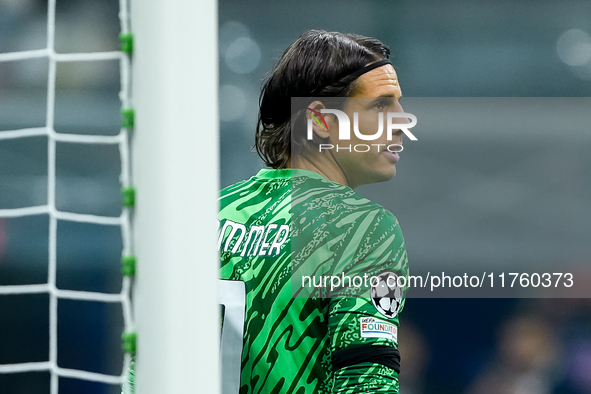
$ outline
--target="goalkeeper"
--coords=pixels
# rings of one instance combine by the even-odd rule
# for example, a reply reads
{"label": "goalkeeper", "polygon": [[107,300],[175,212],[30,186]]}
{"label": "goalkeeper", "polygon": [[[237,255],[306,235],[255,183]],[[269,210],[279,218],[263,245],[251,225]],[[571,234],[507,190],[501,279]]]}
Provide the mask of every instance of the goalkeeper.
{"label": "goalkeeper", "polygon": [[[245,282],[246,302],[240,384],[240,393],[398,393],[399,354],[397,347],[398,316],[405,299],[385,280],[408,275],[408,264],[405,246],[398,221],[392,213],[351,190],[363,184],[389,181],[395,174],[399,155],[389,144],[402,145],[402,131],[396,129],[390,141],[383,135],[370,142],[378,146],[360,154],[354,149],[318,149],[319,143],[334,147],[340,144],[338,116],[320,111],[337,107],[346,113],[359,113],[355,129],[347,144],[368,143],[366,136],[375,133],[375,124],[366,120],[369,113],[402,112],[399,102],[402,93],[395,70],[389,61],[390,50],[377,39],[350,34],[312,30],[305,33],[289,46],[267,78],[262,88],[255,146],[258,153],[269,167],[250,179],[225,188],[221,191],[218,246],[221,254],[221,279]],[[336,291],[327,281],[319,287],[315,281],[326,274],[361,277],[365,274],[380,279],[358,288],[342,282]]]}

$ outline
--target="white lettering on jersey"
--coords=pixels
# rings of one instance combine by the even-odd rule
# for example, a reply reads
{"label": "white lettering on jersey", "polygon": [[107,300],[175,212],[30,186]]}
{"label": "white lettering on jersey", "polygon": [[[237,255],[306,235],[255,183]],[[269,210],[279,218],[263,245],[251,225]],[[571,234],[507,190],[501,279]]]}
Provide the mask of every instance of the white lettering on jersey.
{"label": "white lettering on jersey", "polygon": [[278,227],[276,224],[271,224],[269,225],[268,225],[266,230],[265,232],[265,236],[263,237],[263,241],[262,246],[259,253],[258,254],[259,256],[263,256],[267,253],[267,248],[269,248],[270,244],[266,241],[270,230],[272,230]]}
{"label": "white lettering on jersey", "polygon": [[227,228],[230,227],[231,229],[230,233],[226,241],[224,248],[224,252],[227,252],[231,241],[235,235],[235,233],[240,229],[240,236],[236,242],[232,250],[232,253],[236,253],[237,250],[245,235],[246,231],[246,227],[242,224],[233,222],[228,220],[224,224],[218,238],[218,250],[220,250],[223,239]]}
{"label": "white lettering on jersey", "polygon": [[[275,255],[279,255],[281,246],[285,243],[288,237],[289,233],[289,226],[287,225],[281,225],[273,241],[270,249],[268,254],[270,255],[273,253],[273,249],[275,249],[276,250]],[[280,238],[283,233],[283,237],[281,240]]]}
{"label": "white lettering on jersey", "polygon": [[[222,244],[224,244],[223,251],[227,253],[230,246],[234,242],[233,246],[230,252],[236,255],[240,249],[240,256],[266,256],[279,255],[282,247],[288,239],[289,235],[289,225],[269,224],[265,226],[251,226],[247,229],[245,225],[241,223],[237,223],[227,219],[221,227],[218,237],[218,251],[222,249]],[[272,235],[275,230],[275,236]],[[228,227],[230,230],[228,234]]]}
{"label": "white lettering on jersey", "polygon": [[[249,256],[256,255],[262,240],[265,227],[263,226],[252,226],[249,233],[248,237],[242,251],[241,256],[245,256],[245,255]],[[250,249],[248,250],[248,254],[246,254],[249,243],[250,243]],[[251,235],[255,234],[254,239]],[[251,238],[253,238],[252,243]],[[254,247],[254,252],[253,250]]]}

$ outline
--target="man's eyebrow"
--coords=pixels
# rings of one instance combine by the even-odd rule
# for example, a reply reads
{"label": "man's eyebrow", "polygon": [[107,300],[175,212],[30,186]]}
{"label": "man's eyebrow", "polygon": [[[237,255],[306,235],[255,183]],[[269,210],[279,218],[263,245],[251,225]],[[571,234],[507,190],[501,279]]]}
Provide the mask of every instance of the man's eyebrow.
{"label": "man's eyebrow", "polygon": [[372,102],[374,102],[374,103],[380,100],[380,99],[387,98],[395,99],[399,100],[403,97],[402,94],[399,96],[394,95],[396,94],[390,93],[387,93],[374,97]]}

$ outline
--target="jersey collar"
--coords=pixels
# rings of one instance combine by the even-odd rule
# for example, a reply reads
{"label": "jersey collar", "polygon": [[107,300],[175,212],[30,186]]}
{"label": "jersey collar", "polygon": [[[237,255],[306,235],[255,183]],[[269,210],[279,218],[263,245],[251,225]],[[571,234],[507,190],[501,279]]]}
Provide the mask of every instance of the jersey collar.
{"label": "jersey collar", "polygon": [[313,171],[306,170],[302,169],[270,169],[266,168],[261,170],[257,173],[256,177],[266,179],[272,179],[283,178],[287,179],[298,176],[305,176],[311,178],[315,178],[323,180],[327,180],[322,175]]}

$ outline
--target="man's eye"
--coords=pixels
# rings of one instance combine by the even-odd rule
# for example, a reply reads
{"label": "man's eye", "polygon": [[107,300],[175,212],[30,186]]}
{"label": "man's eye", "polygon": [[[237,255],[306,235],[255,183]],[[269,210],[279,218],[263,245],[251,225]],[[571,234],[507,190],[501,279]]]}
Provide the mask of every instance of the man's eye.
{"label": "man's eye", "polygon": [[373,108],[377,110],[382,110],[386,108],[386,107],[385,103],[380,101],[374,104]]}

